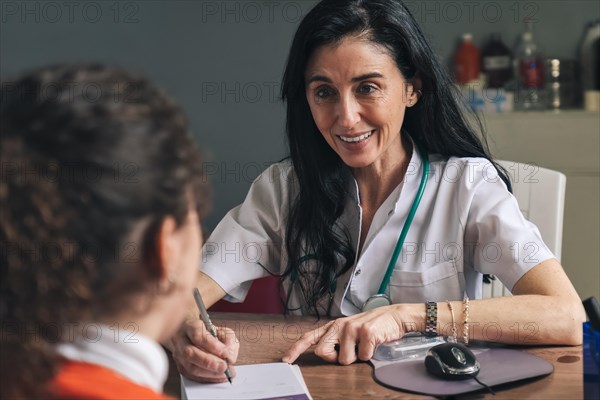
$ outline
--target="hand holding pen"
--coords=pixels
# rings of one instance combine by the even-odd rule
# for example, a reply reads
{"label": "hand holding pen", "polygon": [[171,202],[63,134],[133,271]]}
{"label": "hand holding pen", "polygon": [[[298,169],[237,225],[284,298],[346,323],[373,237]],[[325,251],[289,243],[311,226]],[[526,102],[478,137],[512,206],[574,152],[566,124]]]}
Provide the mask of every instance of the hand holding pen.
{"label": "hand holding pen", "polygon": [[[216,328],[212,323],[200,294],[199,290],[196,287],[194,290],[194,297],[197,305],[200,312],[200,318],[209,332],[214,338],[218,338]],[[231,385],[232,381],[231,373],[228,367],[225,371],[225,375],[230,383]]]}

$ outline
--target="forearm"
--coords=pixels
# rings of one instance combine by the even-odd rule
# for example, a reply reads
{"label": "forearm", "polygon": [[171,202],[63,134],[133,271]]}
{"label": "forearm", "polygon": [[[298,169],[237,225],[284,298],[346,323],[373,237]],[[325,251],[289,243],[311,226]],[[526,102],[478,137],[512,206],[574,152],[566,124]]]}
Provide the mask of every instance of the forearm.
{"label": "forearm", "polygon": [[[200,272],[198,275],[197,286],[201,294],[203,300],[207,308],[211,307],[215,303],[223,297],[226,293],[218,284],[204,273]],[[191,320],[199,320],[199,311],[196,305],[187,310],[187,319],[183,322],[181,330],[184,330],[184,325]],[[163,344],[172,352],[174,345],[173,340],[177,339],[177,333],[172,339]]]}
{"label": "forearm", "polygon": [[[209,308],[226,295],[226,293],[214,280],[204,273],[200,272],[198,277],[197,286],[202,296],[202,298],[207,308]],[[195,310],[197,315],[197,308],[196,310]]]}
{"label": "forearm", "polygon": [[[203,301],[206,307],[209,308],[226,295],[226,292],[211,278],[207,275],[202,272],[199,272],[196,286],[199,290]],[[198,309],[194,304],[188,311],[187,315],[187,319],[199,319]]]}
{"label": "forearm", "polygon": [[[468,332],[469,340],[478,340],[516,344],[552,344],[575,345],[580,344],[582,339],[582,323],[585,319],[582,306],[568,297],[537,295],[522,295],[469,301]],[[452,314],[447,302],[438,302],[438,321],[437,328],[438,334],[447,335],[452,335]],[[459,341],[462,341],[465,331],[464,327],[465,311],[464,301],[453,301],[454,320]],[[413,304],[414,322],[408,329],[424,332],[425,320],[425,306],[420,304]]]}

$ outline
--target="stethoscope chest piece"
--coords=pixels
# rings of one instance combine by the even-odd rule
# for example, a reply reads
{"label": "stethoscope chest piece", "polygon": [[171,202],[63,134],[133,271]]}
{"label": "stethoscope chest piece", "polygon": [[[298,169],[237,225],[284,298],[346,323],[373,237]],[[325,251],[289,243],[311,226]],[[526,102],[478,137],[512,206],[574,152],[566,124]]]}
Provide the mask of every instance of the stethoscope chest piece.
{"label": "stethoscope chest piece", "polygon": [[391,300],[387,294],[376,294],[369,297],[365,302],[362,307],[362,312],[364,312],[375,309],[381,307],[388,306],[392,304]]}

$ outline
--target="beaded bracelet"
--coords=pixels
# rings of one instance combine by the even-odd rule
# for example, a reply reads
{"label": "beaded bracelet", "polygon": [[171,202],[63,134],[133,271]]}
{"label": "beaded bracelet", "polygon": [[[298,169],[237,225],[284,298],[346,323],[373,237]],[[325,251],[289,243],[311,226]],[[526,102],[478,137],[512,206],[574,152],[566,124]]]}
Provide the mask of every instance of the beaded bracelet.
{"label": "beaded bracelet", "polygon": [[469,341],[469,327],[468,323],[469,315],[469,300],[468,296],[466,296],[463,301],[464,312],[463,327],[463,341],[465,345],[468,345]]}
{"label": "beaded bracelet", "polygon": [[452,327],[451,325],[452,334],[448,339],[449,342],[457,343],[457,331],[454,314],[453,307],[450,301],[446,300],[447,303],[451,314],[452,322]]}

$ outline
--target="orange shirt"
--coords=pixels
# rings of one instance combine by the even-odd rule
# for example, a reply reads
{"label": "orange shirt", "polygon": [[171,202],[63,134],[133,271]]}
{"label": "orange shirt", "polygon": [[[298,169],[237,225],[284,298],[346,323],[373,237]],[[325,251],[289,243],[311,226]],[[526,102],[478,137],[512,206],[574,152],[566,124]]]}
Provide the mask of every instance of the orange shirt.
{"label": "orange shirt", "polygon": [[97,365],[88,363],[68,360],[63,363],[61,369],[50,385],[50,397],[54,399],[77,399],[86,400],[133,399],[169,400],[173,399],[163,394],[156,392],[149,388],[137,384],[127,379],[121,375],[107,368]]}

